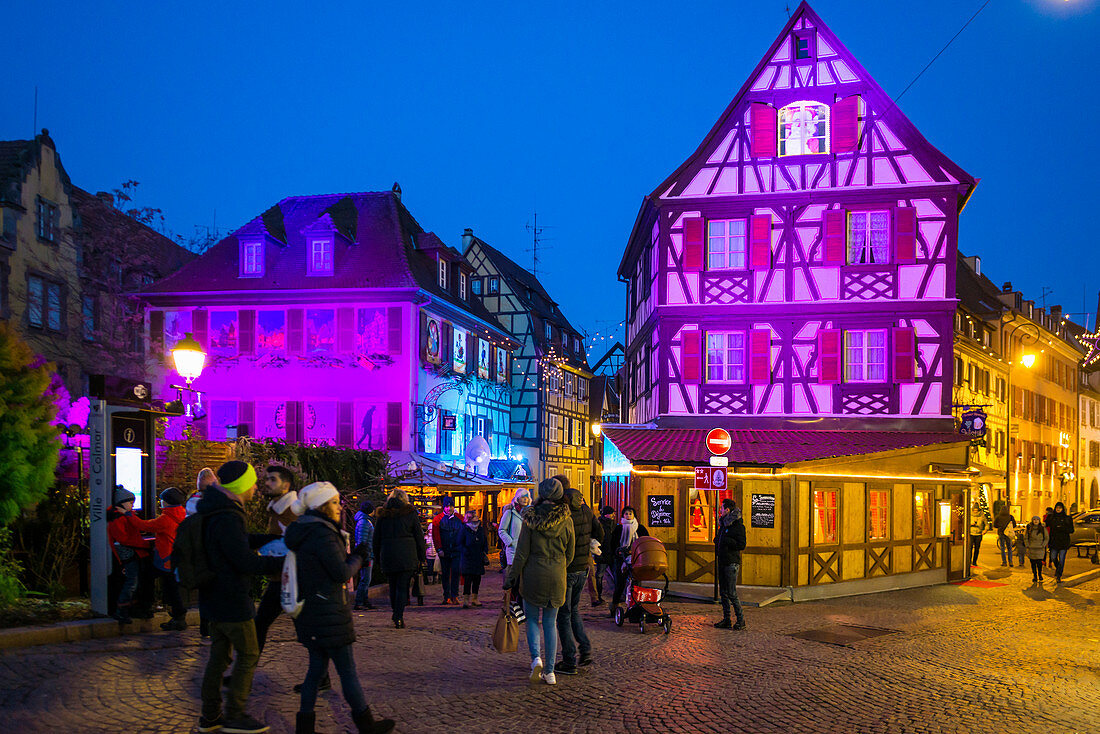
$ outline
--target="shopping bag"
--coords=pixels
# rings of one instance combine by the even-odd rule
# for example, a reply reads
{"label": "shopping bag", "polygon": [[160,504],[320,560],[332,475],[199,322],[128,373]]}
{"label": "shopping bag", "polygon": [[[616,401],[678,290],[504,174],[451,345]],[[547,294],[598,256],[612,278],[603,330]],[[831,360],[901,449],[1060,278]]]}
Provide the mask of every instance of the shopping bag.
{"label": "shopping bag", "polygon": [[513,653],[518,649],[519,631],[519,624],[511,612],[511,603],[509,591],[505,591],[504,602],[495,626],[492,637],[493,646],[499,653]]}
{"label": "shopping bag", "polygon": [[281,578],[280,602],[283,610],[291,618],[297,618],[304,605],[304,601],[299,598],[296,558],[296,554],[289,550],[285,558]]}
{"label": "shopping bag", "polygon": [[437,555],[434,560],[433,565],[433,571],[437,574],[441,574],[441,561],[439,556]]}

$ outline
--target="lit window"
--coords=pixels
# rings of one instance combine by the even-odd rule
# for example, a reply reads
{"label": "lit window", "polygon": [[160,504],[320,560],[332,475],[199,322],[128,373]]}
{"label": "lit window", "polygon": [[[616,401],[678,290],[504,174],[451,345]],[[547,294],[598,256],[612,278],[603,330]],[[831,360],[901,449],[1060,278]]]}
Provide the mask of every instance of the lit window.
{"label": "lit window", "polygon": [[249,242],[244,242],[241,247],[241,275],[261,275],[263,271],[263,245],[262,241],[251,241]]}
{"label": "lit window", "polygon": [[914,494],[914,531],[916,537],[932,537],[933,521],[932,514],[934,509],[932,505],[931,494],[929,491],[916,491]]}
{"label": "lit window", "polygon": [[845,382],[884,382],[886,378],[886,330],[854,330],[845,332]]}
{"label": "lit window", "polygon": [[313,239],[310,244],[309,274],[314,275],[329,275],[333,274],[333,241],[330,239]]}
{"label": "lit window", "polygon": [[779,155],[783,156],[828,153],[828,119],[829,109],[827,105],[811,101],[799,101],[779,110],[778,130]]}
{"label": "lit window", "polygon": [[460,281],[459,294],[461,299],[465,300],[467,297],[467,275],[464,273],[460,273]]}
{"label": "lit window", "polygon": [[438,261],[438,283],[441,288],[446,289],[447,287],[447,268],[448,264],[446,260],[439,256]]}
{"label": "lit window", "polygon": [[94,341],[96,328],[95,319],[96,313],[94,296],[84,295],[82,298],[82,314],[83,338],[87,341]]}
{"label": "lit window", "polygon": [[747,247],[746,226],[745,220],[737,219],[733,220],[712,220],[708,222],[708,270],[733,269],[743,269],[746,265],[746,251]]}
{"label": "lit window", "polygon": [[885,263],[889,261],[889,248],[890,220],[888,211],[864,211],[860,212],[848,212],[848,264],[858,264]]}
{"label": "lit window", "polygon": [[717,333],[707,333],[707,382],[732,382],[743,383],[745,379],[745,334],[741,332],[721,332]]}
{"label": "lit window", "polygon": [[883,540],[888,538],[888,491],[872,490],[869,494],[869,514],[869,540]]}
{"label": "lit window", "polygon": [[499,278],[495,277],[490,277],[488,284],[488,290],[490,294],[499,293]]}
{"label": "lit window", "polygon": [[482,278],[473,278],[471,281],[471,289],[473,294],[478,295],[482,294]]}
{"label": "lit window", "polygon": [[571,373],[566,373],[565,380],[565,395],[571,397],[575,395],[574,386],[574,375]]}
{"label": "lit window", "polygon": [[814,544],[832,544],[837,542],[837,520],[838,516],[837,501],[837,491],[833,490],[814,491],[814,511],[813,515],[814,537]]}

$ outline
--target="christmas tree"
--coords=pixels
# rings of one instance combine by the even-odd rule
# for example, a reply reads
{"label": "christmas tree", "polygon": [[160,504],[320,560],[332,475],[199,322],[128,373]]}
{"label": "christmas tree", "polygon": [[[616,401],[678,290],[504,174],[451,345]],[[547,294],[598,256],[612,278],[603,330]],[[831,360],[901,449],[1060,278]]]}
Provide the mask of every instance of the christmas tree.
{"label": "christmas tree", "polygon": [[988,521],[992,522],[992,517],[989,504],[987,486],[988,485],[979,485],[977,493],[977,504],[979,509]]}

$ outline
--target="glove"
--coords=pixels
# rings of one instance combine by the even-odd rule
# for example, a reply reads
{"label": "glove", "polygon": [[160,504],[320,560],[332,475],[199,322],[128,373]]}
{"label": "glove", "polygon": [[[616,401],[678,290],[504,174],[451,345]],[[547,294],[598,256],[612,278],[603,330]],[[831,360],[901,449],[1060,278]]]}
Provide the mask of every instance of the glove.
{"label": "glove", "polygon": [[502,589],[506,591],[511,589],[515,587],[513,582],[509,580],[505,580]]}
{"label": "glove", "polygon": [[360,557],[364,563],[368,562],[371,556],[372,550],[370,546],[366,543],[360,543],[352,549],[352,554]]}

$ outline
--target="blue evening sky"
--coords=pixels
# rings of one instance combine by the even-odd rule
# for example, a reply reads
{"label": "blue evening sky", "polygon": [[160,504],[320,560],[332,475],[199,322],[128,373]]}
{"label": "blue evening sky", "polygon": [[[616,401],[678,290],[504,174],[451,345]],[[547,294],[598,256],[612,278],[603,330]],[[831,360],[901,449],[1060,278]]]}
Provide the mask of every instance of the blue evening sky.
{"label": "blue evening sky", "polygon": [[[614,275],[641,200],[696,148],[785,23],[787,2],[342,3],[188,3],[40,2],[9,8],[3,58],[0,139],[32,135],[34,85],[39,87],[38,126],[49,128],[74,183],[94,192],[133,178],[141,182],[139,203],[163,208],[170,228],[186,237],[214,222],[226,234],[287,195],[388,189],[400,181],[405,203],[423,226],[456,247],[466,226],[529,268],[532,212],[549,228],[540,277],[576,327],[605,334],[623,319],[624,291]],[[998,285],[1008,279],[1038,302],[1043,288],[1053,289],[1045,302],[1075,312],[1095,309],[1099,277],[1096,234],[1089,235],[1100,163],[1099,0],[994,0],[902,99],[899,106],[934,145],[982,181],[962,217],[960,248],[983,259],[983,271]],[[812,6],[891,96],[899,93],[981,4],[982,0],[924,0],[914,3],[855,0],[817,0]]]}

